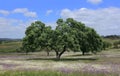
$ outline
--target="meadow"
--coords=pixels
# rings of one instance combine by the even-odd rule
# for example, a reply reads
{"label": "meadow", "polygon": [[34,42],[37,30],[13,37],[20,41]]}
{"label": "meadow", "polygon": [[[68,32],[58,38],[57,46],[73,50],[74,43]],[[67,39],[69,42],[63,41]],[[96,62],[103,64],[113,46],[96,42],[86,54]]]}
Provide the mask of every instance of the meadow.
{"label": "meadow", "polygon": [[[15,52],[15,48],[16,49],[21,46],[21,43],[19,42],[10,42],[12,43],[8,43],[0,44],[0,49],[2,52],[4,48],[5,52],[4,53],[0,53],[0,76],[120,76],[120,49],[108,49],[98,53],[96,55],[90,54],[88,54],[84,56],[80,53],[82,52],[65,52],[62,56],[60,61],[59,59],[59,61],[55,59],[55,52],[50,52],[50,57],[49,55],[48,57],[46,52],[38,52],[30,53],[27,55],[24,53],[19,53]],[[11,51],[9,50],[10,48],[11,50]]]}
{"label": "meadow", "polygon": [[2,41],[4,42],[0,44],[0,53],[12,53],[17,51],[17,49],[19,49],[22,43],[19,41],[14,41],[6,42]]}

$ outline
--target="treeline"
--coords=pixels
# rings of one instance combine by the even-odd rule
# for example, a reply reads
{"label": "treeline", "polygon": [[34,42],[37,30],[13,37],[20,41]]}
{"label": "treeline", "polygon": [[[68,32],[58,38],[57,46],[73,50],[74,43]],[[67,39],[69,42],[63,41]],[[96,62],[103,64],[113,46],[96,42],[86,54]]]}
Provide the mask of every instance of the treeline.
{"label": "treeline", "polygon": [[120,35],[108,35],[104,36],[101,37],[105,38],[114,39],[120,39]]}
{"label": "treeline", "polygon": [[103,50],[105,50],[109,48],[113,48],[118,49],[120,48],[120,40],[113,42],[112,43],[107,41],[103,41]]}
{"label": "treeline", "polygon": [[119,49],[120,47],[120,35],[110,35],[106,36],[102,36],[103,40],[103,47],[104,49],[109,48],[114,48]]}
{"label": "treeline", "polygon": [[120,40],[119,40],[117,42],[116,40],[113,44],[115,49],[116,48],[120,48]]}
{"label": "treeline", "polygon": [[0,44],[4,43],[15,42],[22,41],[22,39],[17,39],[5,38],[0,38]]}

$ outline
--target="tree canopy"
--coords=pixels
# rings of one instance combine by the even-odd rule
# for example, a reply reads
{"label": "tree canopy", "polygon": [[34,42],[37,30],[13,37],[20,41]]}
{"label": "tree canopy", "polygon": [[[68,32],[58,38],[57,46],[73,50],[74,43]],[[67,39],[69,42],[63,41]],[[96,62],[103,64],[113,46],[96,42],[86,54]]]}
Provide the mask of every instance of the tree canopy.
{"label": "tree canopy", "polygon": [[23,47],[25,51],[26,49],[26,52],[32,51],[32,52],[36,50],[38,48],[44,49],[47,48],[56,52],[56,58],[59,59],[60,59],[61,55],[66,51],[81,51],[83,55],[88,52],[96,53],[97,52],[101,50],[102,48],[102,40],[100,36],[98,35],[94,29],[89,27],[85,26],[86,25],[82,23],[75,20],[71,18],[69,18],[65,20],[61,19],[58,19],[56,23],[57,23],[57,25],[55,29],[53,31],[52,28],[49,26],[45,26],[45,24],[40,21],[37,21],[31,24],[31,26],[29,26],[26,30],[25,34],[26,34],[24,38],[23,39]]}

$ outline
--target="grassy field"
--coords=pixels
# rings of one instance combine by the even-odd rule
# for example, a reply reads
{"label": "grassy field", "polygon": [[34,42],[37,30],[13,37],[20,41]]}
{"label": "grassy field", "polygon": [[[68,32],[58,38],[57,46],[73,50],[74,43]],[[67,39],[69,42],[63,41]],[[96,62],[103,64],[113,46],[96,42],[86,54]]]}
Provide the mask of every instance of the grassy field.
{"label": "grassy field", "polygon": [[3,53],[7,53],[16,52],[16,49],[20,48],[20,47],[22,43],[20,42],[8,42],[6,43],[7,42],[0,44],[0,52]]}
{"label": "grassy field", "polygon": [[107,41],[108,42],[113,43],[120,40],[120,39],[116,39],[104,38],[103,41]]}
{"label": "grassy field", "polygon": [[[50,52],[50,56],[47,56],[46,52],[38,52],[30,53],[27,55],[24,53],[17,53],[16,50],[17,49],[21,46],[21,42],[10,42],[8,43],[4,43],[0,44],[0,76],[120,76],[120,49],[108,49],[99,53],[98,53],[95,55],[90,54],[83,56],[82,56],[80,52],[66,52],[62,55],[61,60],[57,61],[55,58],[55,52]],[[113,40],[112,42],[114,42]]]}
{"label": "grassy field", "polygon": [[6,72],[0,73],[0,76],[119,76],[119,75],[111,73],[106,73],[108,74],[102,73],[96,73],[82,72],[76,72],[68,73],[70,72],[66,73],[54,71],[33,71],[35,72],[31,71],[23,71],[25,72],[17,71],[12,72],[14,71],[8,71]]}
{"label": "grassy field", "polygon": [[77,53],[71,52],[66,52],[62,57],[60,61],[58,61],[55,59],[54,52],[52,52],[51,51],[50,56],[46,56],[46,53],[44,52],[29,53],[29,55],[26,55],[22,53],[18,53],[2,54],[0,56],[0,76],[97,76],[119,76],[120,74],[120,49],[110,49],[97,54],[98,55],[90,55],[82,56],[80,52],[75,52]]}

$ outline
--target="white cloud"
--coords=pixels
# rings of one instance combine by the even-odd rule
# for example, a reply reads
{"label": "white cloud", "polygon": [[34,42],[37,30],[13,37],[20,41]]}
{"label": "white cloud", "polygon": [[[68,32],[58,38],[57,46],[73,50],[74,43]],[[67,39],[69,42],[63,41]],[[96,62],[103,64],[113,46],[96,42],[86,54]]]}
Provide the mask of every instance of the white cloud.
{"label": "white cloud", "polygon": [[47,16],[53,12],[53,10],[47,10],[46,13]]}
{"label": "white cloud", "polygon": [[46,23],[45,22],[46,26],[51,26],[53,30],[54,29],[55,29],[57,25],[55,22],[48,22],[50,23]]}
{"label": "white cloud", "polygon": [[23,13],[28,12],[28,9],[26,8],[17,8],[12,11],[15,13]]}
{"label": "white cloud", "polygon": [[25,16],[30,17],[37,17],[37,16],[36,12],[28,12],[24,14]]}
{"label": "white cloud", "polygon": [[13,12],[14,13],[21,13],[25,15],[23,16],[30,17],[37,17],[37,13],[36,12],[32,12],[30,11],[26,8],[16,8],[18,9],[14,9]]}
{"label": "white cloud", "polygon": [[37,17],[37,13],[35,12],[30,11],[26,8],[17,8],[12,11],[2,10],[0,10],[0,14],[2,14],[6,16],[13,13],[22,13],[24,16],[29,17],[34,17],[32,18]]}
{"label": "white cloud", "polygon": [[87,0],[87,2],[94,4],[99,4],[104,0]]}
{"label": "white cloud", "polygon": [[119,31],[120,27],[120,8],[112,7],[108,8],[103,8],[94,10],[85,8],[83,8],[75,10],[63,9],[61,12],[61,17],[64,18],[68,18],[70,17],[75,19],[79,21],[81,21],[86,24],[86,25],[94,28],[94,30],[95,28],[97,32],[102,35],[117,34],[119,34],[120,36],[120,29]]}
{"label": "white cloud", "polygon": [[10,14],[10,12],[5,10],[0,10],[0,14],[6,15],[5,16]]}
{"label": "white cloud", "polygon": [[[0,18],[0,38],[22,38],[25,36],[25,32],[26,28],[33,22],[38,20],[31,20],[25,21],[13,19],[9,19],[1,17]],[[53,30],[54,28],[55,30],[55,28],[57,24],[53,22],[46,23],[47,26],[51,26]]]}
{"label": "white cloud", "polygon": [[0,38],[21,38],[25,35],[24,34],[27,26],[28,27],[32,21],[28,21],[24,22],[21,20],[12,19],[8,19],[0,17]]}

